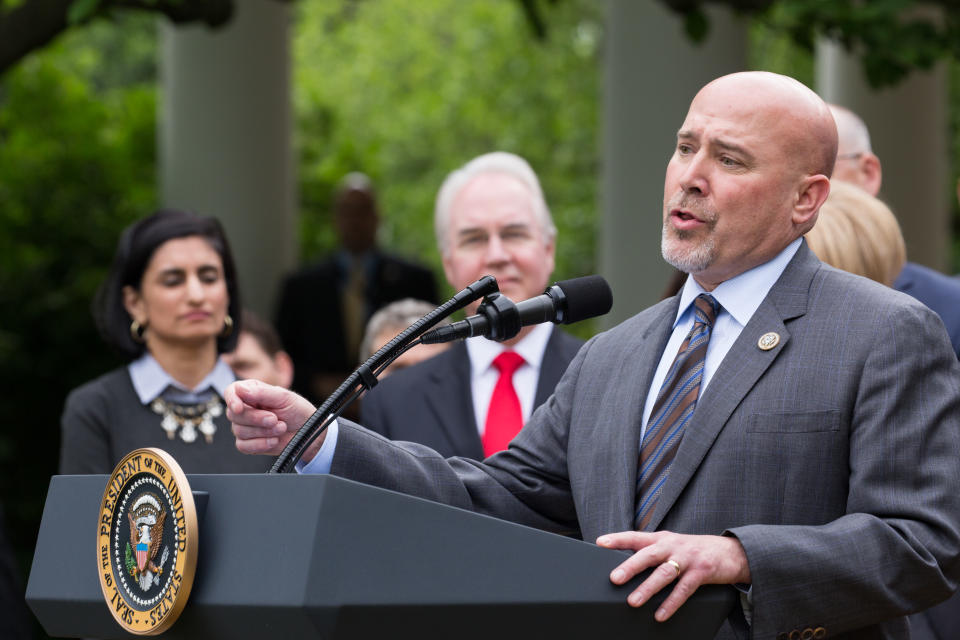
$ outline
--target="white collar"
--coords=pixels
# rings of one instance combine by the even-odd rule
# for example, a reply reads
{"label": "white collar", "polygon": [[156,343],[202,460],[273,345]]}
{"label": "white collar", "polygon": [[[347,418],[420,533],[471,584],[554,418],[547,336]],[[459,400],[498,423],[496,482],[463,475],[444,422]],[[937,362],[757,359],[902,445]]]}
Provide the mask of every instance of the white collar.
{"label": "white collar", "polygon": [[476,378],[491,367],[494,359],[501,353],[509,349],[514,351],[522,356],[526,364],[539,370],[541,366],[547,344],[552,334],[553,326],[547,322],[534,327],[530,333],[512,347],[508,347],[501,343],[481,337],[466,339],[465,344],[470,362],[472,375]]}
{"label": "white collar", "polygon": [[[720,284],[710,293],[727,313],[734,318],[740,326],[745,326],[781,275],[790,261],[798,250],[802,242],[802,238],[797,238],[771,260],[736,276]],[[673,326],[676,327],[696,297],[702,293],[708,293],[689,275],[681,293],[679,309]]]}
{"label": "white collar", "polygon": [[219,358],[211,372],[193,389],[189,389],[171,377],[161,366],[152,355],[147,352],[142,356],[128,365],[128,370],[135,390],[141,402],[146,405],[162,394],[168,386],[190,393],[198,393],[212,387],[222,399],[225,395],[225,389],[236,379],[231,369]]}

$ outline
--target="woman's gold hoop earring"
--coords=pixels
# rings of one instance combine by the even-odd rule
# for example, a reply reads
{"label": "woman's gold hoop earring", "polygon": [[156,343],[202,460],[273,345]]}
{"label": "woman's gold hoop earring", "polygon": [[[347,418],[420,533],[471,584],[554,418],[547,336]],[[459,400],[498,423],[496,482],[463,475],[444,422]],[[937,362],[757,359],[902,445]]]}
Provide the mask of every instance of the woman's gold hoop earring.
{"label": "woman's gold hoop earring", "polygon": [[221,338],[226,338],[230,336],[233,332],[234,324],[232,317],[228,314],[224,317],[224,327],[220,335]]}
{"label": "woman's gold hoop earring", "polygon": [[130,334],[132,339],[135,343],[142,344],[145,342],[144,337],[145,325],[141,325],[137,320],[133,320],[130,326]]}

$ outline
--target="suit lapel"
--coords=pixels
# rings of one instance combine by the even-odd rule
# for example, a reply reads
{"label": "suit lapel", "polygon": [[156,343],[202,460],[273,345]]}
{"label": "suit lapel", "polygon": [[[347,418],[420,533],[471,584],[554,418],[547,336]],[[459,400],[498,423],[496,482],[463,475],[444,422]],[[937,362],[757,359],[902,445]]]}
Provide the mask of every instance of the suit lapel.
{"label": "suit lapel", "polygon": [[[777,358],[790,341],[790,333],[784,323],[805,313],[811,279],[820,264],[806,246],[805,241],[724,358],[699,400],[692,420],[686,429],[648,528],[656,530],[687,485],[728,420],[759,379]],[[772,332],[779,335],[779,343],[768,351],[757,346],[761,336]]]}
{"label": "suit lapel", "polygon": [[553,327],[551,331],[551,335],[546,346],[540,369],[533,407],[534,410],[541,405],[549,398],[566,369],[566,365],[562,351],[559,344],[559,329]]}
{"label": "suit lapel", "polygon": [[639,454],[640,434],[645,401],[662,353],[671,334],[679,303],[679,295],[661,305],[660,309],[638,333],[637,339],[624,347],[616,369],[612,371],[610,379],[619,382],[610,386],[603,403],[606,407],[628,407],[624,415],[616,415],[607,431],[612,439],[609,448],[603,449],[615,453],[616,458],[607,460],[604,466],[610,477],[609,486],[604,486],[610,495],[598,498],[603,501],[610,500],[604,506],[604,510],[612,520],[599,526],[598,531],[620,531],[633,529]]}
{"label": "suit lapel", "polygon": [[431,373],[428,381],[429,387],[426,391],[426,400],[440,431],[442,431],[458,451],[464,451],[470,458],[483,459],[483,451],[474,413],[470,380],[470,369],[469,358],[464,344],[460,342],[438,357],[444,359],[441,366],[436,367]]}

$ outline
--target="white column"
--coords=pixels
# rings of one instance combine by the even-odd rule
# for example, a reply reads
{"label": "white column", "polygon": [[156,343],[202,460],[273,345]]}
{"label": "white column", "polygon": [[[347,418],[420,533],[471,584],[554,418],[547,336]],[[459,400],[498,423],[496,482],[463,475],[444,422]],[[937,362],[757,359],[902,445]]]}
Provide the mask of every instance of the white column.
{"label": "white column", "polygon": [[672,269],[662,260],[660,248],[663,184],[666,166],[691,99],[700,88],[714,78],[746,68],[747,38],[745,25],[725,9],[708,10],[711,28],[709,38],[701,45],[692,45],[684,32],[682,20],[658,1],[608,0],[603,82],[601,208],[602,213],[598,255],[601,273],[609,280],[614,293],[614,310],[603,319],[609,327],[656,302],[667,283]]}
{"label": "white column", "polygon": [[938,269],[947,269],[951,234],[949,217],[953,188],[949,183],[947,85],[946,65],[940,62],[932,71],[916,71],[894,88],[874,90],[867,84],[859,59],[849,55],[837,44],[824,40],[818,42],[816,54],[816,83],[818,93],[827,101],[845,106],[861,116],[869,128],[874,152],[880,158],[883,170],[881,197],[896,214],[907,242],[908,259]]}
{"label": "white column", "polygon": [[201,26],[176,27],[161,23],[161,73],[162,93],[159,118],[159,178],[163,205],[217,216],[225,226],[237,263],[244,305],[270,318],[277,281],[295,263],[294,170],[291,143],[290,65],[288,47],[289,5],[271,0],[235,0],[234,18],[224,29],[213,31]]}

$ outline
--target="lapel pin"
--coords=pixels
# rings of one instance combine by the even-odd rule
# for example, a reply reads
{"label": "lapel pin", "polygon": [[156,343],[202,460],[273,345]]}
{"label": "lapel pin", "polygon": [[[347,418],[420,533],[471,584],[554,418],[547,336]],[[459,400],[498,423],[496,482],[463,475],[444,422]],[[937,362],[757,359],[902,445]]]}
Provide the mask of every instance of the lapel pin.
{"label": "lapel pin", "polygon": [[758,341],[758,346],[761,350],[768,351],[772,349],[778,345],[780,340],[779,334],[772,332],[768,332],[761,336]]}

